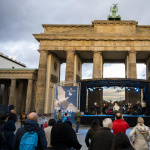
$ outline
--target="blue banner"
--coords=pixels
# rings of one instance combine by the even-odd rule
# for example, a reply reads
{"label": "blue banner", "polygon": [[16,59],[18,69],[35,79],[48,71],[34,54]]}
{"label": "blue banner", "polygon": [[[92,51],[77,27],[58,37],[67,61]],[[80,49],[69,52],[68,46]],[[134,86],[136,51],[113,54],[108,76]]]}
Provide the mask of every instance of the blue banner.
{"label": "blue banner", "polygon": [[67,113],[68,115],[69,120],[74,124],[75,122],[73,118],[75,113],[77,109],[77,87],[75,86],[57,86],[56,89],[56,94],[55,105],[54,110],[55,108],[54,113],[54,114],[56,120],[56,115],[57,115],[59,110],[61,110],[62,120],[62,122],[64,118],[64,114]]}

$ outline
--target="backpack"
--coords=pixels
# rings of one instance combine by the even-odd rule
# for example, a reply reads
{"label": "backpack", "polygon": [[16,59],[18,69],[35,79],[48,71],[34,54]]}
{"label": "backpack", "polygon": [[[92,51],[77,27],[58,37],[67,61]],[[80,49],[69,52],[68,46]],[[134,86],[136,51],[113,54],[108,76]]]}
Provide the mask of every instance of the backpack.
{"label": "backpack", "polygon": [[39,130],[42,128],[38,128],[38,130],[36,131],[34,131],[26,132],[21,139],[19,147],[19,150],[35,150],[35,146],[36,148],[38,144],[38,138],[37,131]]}

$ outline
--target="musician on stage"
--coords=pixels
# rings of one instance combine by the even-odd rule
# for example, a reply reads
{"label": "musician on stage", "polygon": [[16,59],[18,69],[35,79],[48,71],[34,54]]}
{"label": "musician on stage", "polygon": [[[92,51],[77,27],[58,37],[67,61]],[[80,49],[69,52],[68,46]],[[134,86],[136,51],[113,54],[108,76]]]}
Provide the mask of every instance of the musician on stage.
{"label": "musician on stage", "polygon": [[98,104],[96,103],[94,103],[94,108],[93,106],[94,110],[94,114],[99,114],[100,112],[100,108]]}
{"label": "musician on stage", "polygon": [[106,106],[105,102],[103,105],[102,112],[103,114],[107,114],[107,110],[108,106]]}
{"label": "musician on stage", "polygon": [[113,113],[114,115],[118,112],[120,108],[116,102],[113,108]]}

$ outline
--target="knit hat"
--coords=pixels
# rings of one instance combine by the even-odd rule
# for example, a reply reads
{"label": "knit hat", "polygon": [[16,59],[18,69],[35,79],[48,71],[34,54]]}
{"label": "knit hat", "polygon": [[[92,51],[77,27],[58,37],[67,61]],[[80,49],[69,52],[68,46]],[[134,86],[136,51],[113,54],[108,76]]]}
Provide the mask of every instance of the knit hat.
{"label": "knit hat", "polygon": [[144,123],[144,119],[142,117],[138,117],[137,122],[140,123]]}

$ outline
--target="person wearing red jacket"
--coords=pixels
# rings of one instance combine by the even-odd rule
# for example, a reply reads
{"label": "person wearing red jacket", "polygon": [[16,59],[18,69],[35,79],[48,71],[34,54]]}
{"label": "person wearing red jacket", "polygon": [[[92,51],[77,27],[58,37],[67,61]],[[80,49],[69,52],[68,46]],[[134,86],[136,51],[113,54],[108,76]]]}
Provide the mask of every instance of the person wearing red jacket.
{"label": "person wearing red jacket", "polygon": [[121,113],[117,113],[115,117],[115,121],[114,119],[112,130],[113,128],[113,132],[116,136],[117,133],[122,132],[126,134],[126,129],[130,128],[129,127],[128,123],[124,121],[126,120],[123,119],[123,117]]}

